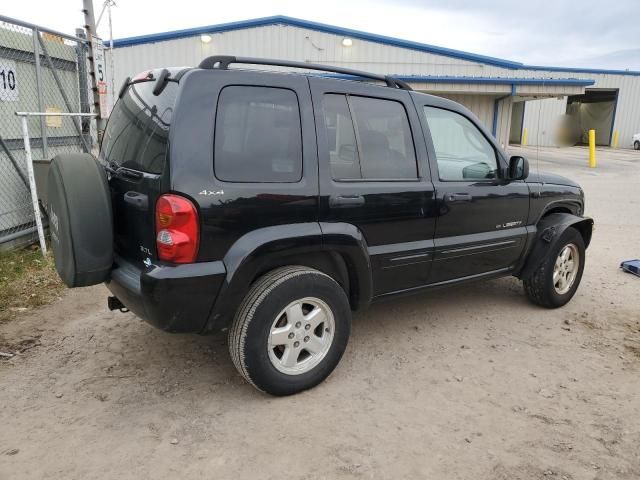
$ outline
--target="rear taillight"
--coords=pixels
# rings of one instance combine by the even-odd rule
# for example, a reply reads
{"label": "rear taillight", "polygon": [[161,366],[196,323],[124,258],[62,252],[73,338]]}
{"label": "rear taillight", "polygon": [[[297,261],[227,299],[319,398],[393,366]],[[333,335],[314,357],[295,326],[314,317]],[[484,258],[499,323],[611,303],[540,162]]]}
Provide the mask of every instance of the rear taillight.
{"label": "rear taillight", "polygon": [[197,254],[199,242],[199,224],[197,211],[192,202],[185,198],[174,194],[165,194],[160,197],[156,204],[156,243],[159,259],[175,263],[190,263],[195,261]]}

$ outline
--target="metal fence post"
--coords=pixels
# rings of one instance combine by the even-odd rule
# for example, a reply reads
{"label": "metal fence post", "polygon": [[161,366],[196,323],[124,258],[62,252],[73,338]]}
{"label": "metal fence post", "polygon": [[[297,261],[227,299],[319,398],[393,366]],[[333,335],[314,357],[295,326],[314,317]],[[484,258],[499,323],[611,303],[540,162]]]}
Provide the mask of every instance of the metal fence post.
{"label": "metal fence post", "polygon": [[[44,43],[40,37],[40,45],[47,61],[56,84],[62,97],[68,111],[72,113],[73,110],[71,104],[56,70],[52,60]],[[79,136],[86,153],[91,153],[91,149],[83,135],[80,121],[73,117],[73,123]]]}
{"label": "metal fence post", "polygon": [[47,253],[43,227],[40,212],[38,196],[36,188],[35,178],[33,166],[33,162],[28,131],[27,118],[26,116],[22,116],[22,131],[25,151],[25,155],[27,166],[28,178],[30,186],[31,197],[33,205],[33,209],[38,233],[39,241],[42,253],[45,258]]}
{"label": "metal fence post", "polygon": [[[38,108],[40,111],[44,111],[44,107],[42,95],[42,74],[40,62],[39,35],[39,30],[35,27],[32,31],[33,37],[33,45],[35,64],[35,71],[37,95]],[[46,119],[42,116],[40,119],[40,126],[43,158],[48,160],[48,150],[46,126]]]}
{"label": "metal fence post", "polygon": [[66,112],[55,113],[51,112],[21,112],[19,111],[14,114],[21,118],[22,133],[27,169],[29,187],[32,204],[40,245],[44,257],[47,253],[43,226],[40,211],[40,206],[35,179],[32,154],[31,150],[27,119],[32,116],[45,117],[49,116],[68,117],[73,118],[87,116],[94,116],[94,114]]}

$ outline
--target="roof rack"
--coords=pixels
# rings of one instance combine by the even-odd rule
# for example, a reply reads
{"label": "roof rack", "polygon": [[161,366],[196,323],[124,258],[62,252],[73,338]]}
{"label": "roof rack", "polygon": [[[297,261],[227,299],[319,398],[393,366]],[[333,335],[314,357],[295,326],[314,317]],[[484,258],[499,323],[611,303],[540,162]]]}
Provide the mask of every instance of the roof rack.
{"label": "roof rack", "polygon": [[262,65],[279,66],[322,71],[330,72],[355,76],[385,82],[388,87],[406,90],[413,90],[407,83],[389,76],[376,74],[345,68],[302,62],[282,60],[259,58],[219,55],[204,58],[199,65],[199,68],[206,69],[219,69],[226,70],[230,64],[243,64]]}

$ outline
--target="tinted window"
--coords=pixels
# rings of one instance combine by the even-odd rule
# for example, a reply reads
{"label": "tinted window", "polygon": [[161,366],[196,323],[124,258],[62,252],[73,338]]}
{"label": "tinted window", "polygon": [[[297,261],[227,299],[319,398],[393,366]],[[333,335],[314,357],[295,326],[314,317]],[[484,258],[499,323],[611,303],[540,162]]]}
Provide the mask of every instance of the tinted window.
{"label": "tinted window", "polygon": [[496,178],[498,166],[495,149],[480,131],[469,119],[455,112],[433,107],[425,107],[424,110],[436,155],[439,174],[439,179],[447,181],[460,181],[490,179]]}
{"label": "tinted window", "polygon": [[297,95],[292,91],[287,89],[245,86],[230,86],[224,88],[220,95],[216,117],[215,136],[215,175],[222,180],[232,182],[295,182],[301,179],[302,171],[302,149],[300,116]]}
{"label": "tinted window", "polygon": [[401,103],[393,101],[354,96],[330,94],[324,97],[324,113],[328,139],[331,171],[334,179],[396,179],[417,178],[417,170],[414,146],[406,112]]}
{"label": "tinted window", "polygon": [[356,128],[362,174],[362,178],[369,179],[393,179],[416,178],[417,174],[416,160],[413,141],[406,112],[401,103],[393,101],[351,96],[349,100]]}
{"label": "tinted window", "polygon": [[362,176],[356,142],[354,129],[347,101],[346,96],[342,95],[332,95],[325,95],[323,106],[326,130],[327,132],[331,172],[334,179],[361,179]]}
{"label": "tinted window", "polygon": [[110,116],[103,140],[101,155],[103,160],[133,169],[158,174],[163,171],[166,160],[167,146],[170,124],[178,88],[177,84],[173,82],[168,83],[161,95],[155,96],[152,92],[155,82],[142,82],[129,87],[123,98],[116,103]]}

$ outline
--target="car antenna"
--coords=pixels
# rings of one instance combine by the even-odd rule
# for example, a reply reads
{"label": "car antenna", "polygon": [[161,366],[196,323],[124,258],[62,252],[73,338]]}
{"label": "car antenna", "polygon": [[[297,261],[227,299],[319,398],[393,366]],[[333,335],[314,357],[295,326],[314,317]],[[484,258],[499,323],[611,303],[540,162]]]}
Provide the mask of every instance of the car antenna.
{"label": "car antenna", "polygon": [[[541,114],[542,105],[541,102],[543,100],[539,100],[538,109],[537,127],[536,136],[536,167],[538,178],[538,198],[540,198],[542,193],[542,183],[540,175],[539,156],[540,158],[540,136]],[[544,78],[542,84],[542,89],[544,89]]]}

